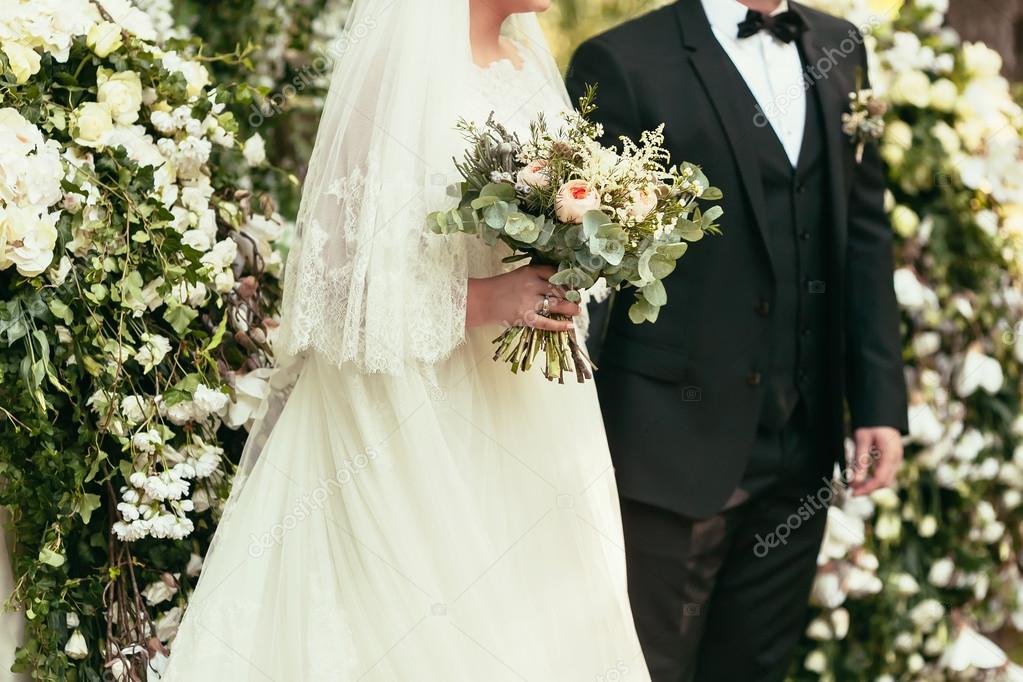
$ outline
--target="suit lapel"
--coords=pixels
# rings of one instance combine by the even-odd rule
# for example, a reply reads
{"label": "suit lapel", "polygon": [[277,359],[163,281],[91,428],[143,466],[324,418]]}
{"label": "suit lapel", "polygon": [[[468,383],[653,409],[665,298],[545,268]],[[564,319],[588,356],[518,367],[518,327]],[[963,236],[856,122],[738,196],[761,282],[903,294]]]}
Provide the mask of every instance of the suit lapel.
{"label": "suit lapel", "polygon": [[733,63],[715,37],[699,0],[682,0],[675,5],[689,59],[727,138],[738,169],[743,187],[751,205],[752,214],[773,268],[773,262],[766,224],[766,205],[757,153],[750,142],[755,124],[740,95],[747,86]]}

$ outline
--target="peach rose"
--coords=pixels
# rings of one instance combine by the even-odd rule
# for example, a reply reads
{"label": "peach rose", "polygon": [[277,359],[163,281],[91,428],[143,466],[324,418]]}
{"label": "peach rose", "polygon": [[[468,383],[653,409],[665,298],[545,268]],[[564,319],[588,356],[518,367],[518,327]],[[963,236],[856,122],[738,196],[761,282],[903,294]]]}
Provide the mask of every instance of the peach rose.
{"label": "peach rose", "polygon": [[521,185],[540,188],[547,187],[549,180],[546,170],[547,162],[542,160],[537,160],[529,163],[517,173],[517,183]]}
{"label": "peach rose", "polygon": [[572,180],[563,184],[558,192],[556,200],[556,214],[558,219],[565,223],[581,223],[584,215],[589,211],[600,209],[601,201],[597,192],[590,184],[582,180]]}

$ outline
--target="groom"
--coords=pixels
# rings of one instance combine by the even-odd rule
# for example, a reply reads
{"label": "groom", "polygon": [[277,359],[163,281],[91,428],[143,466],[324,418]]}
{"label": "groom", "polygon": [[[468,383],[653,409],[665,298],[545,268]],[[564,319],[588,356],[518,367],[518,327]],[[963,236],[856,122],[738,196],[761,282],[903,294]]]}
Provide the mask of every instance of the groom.
{"label": "groom", "polygon": [[621,494],[631,602],[653,682],[762,682],[782,679],[805,624],[807,600],[826,519],[834,464],[843,461],[846,406],[856,452],[847,477],[854,495],[890,485],[902,458],[901,433],[907,432],[907,410],[893,272],[891,232],[884,209],[884,173],[875,143],[869,141],[860,160],[841,120],[867,64],[862,36],[851,23],[785,0],[681,0],[585,42],[573,57],[567,85],[576,98],[589,82],[599,84],[597,119],[611,142],[666,122],[666,145],[675,160],[696,162],[724,193],[723,236],[704,238],[665,282],[669,301],[656,324],[635,325],[628,319],[628,293],[596,313],[597,383]]}

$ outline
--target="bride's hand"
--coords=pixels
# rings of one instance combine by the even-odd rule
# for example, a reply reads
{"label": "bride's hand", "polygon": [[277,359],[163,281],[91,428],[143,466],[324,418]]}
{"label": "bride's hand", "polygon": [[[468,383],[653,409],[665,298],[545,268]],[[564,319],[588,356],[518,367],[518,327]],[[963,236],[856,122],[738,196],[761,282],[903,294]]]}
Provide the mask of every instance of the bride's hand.
{"label": "bride's hand", "polygon": [[545,297],[549,297],[549,312],[572,318],[580,313],[580,305],[564,299],[564,291],[548,282],[549,278],[555,274],[556,269],[549,266],[525,266],[507,273],[489,278],[469,279],[468,286],[466,324],[468,328],[492,324],[518,325],[553,331],[570,331],[573,327],[573,321],[551,319],[541,315]]}

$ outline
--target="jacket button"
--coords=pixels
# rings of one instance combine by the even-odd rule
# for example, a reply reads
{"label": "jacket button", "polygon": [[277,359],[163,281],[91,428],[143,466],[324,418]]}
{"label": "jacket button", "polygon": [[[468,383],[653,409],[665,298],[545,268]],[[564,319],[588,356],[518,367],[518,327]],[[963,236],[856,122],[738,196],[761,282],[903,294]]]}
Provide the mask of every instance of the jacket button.
{"label": "jacket button", "polygon": [[756,304],[754,308],[755,312],[760,316],[765,317],[770,314],[770,304],[768,300],[764,299],[760,299]]}
{"label": "jacket button", "polygon": [[752,387],[756,387],[760,385],[762,380],[762,374],[758,371],[753,370],[748,373],[747,379],[747,384]]}

